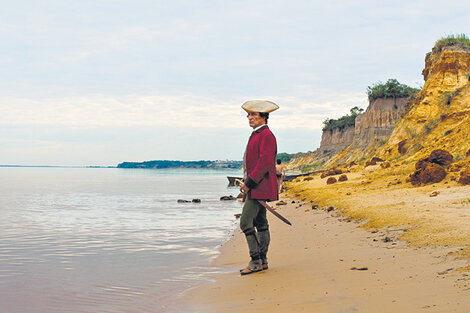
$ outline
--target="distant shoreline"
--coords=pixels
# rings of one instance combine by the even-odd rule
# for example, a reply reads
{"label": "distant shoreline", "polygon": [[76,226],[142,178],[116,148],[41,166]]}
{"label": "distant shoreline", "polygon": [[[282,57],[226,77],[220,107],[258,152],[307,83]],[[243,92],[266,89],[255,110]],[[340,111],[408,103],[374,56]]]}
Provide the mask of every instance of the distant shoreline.
{"label": "distant shoreline", "polygon": [[115,166],[68,166],[48,165],[0,165],[0,168],[118,168]]}
{"label": "distant shoreline", "polygon": [[179,169],[183,168],[200,169],[238,169],[242,167],[242,161],[235,161],[229,160],[223,161],[219,160],[213,161],[206,160],[194,161],[165,160],[151,160],[153,161],[135,162],[123,162],[117,165],[117,168],[132,168],[155,169]]}

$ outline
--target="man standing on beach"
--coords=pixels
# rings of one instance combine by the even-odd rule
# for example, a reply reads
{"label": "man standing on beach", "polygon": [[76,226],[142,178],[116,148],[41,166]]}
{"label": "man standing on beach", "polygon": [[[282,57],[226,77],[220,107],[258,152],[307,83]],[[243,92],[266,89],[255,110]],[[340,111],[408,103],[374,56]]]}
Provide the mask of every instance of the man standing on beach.
{"label": "man standing on beach", "polygon": [[270,241],[269,227],[266,215],[266,208],[257,200],[268,201],[278,200],[278,190],[275,166],[277,151],[277,146],[276,139],[266,124],[269,117],[269,113],[279,108],[275,103],[268,101],[253,100],[243,103],[242,108],[248,113],[247,117],[250,125],[253,129],[245,151],[243,164],[244,172],[244,183],[240,185],[240,190],[245,196],[245,200],[240,221],[240,228],[245,233],[251,259],[247,267],[239,271],[244,275],[268,269],[267,254]]}

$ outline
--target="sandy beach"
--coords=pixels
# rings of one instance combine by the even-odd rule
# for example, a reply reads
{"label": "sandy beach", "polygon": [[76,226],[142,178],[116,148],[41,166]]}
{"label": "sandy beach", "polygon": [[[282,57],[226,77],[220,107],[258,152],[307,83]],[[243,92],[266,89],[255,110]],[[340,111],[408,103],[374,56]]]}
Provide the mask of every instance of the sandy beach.
{"label": "sandy beach", "polygon": [[280,197],[287,204],[281,205],[271,204],[294,225],[288,226],[269,214],[272,241],[269,254],[269,270],[241,277],[237,271],[248,263],[248,253],[243,234],[237,231],[233,238],[222,247],[220,256],[215,260],[213,266],[228,268],[229,273],[213,276],[214,282],[194,289],[186,293],[184,299],[201,312],[429,312],[468,312],[470,307],[470,279],[468,255],[470,223],[470,206],[468,198],[470,187],[458,185],[449,178],[438,184],[416,188],[405,182],[403,176],[391,169],[383,170],[378,166],[348,172],[349,181],[327,186],[324,179],[314,175],[311,180],[300,179],[288,185],[289,190]]}

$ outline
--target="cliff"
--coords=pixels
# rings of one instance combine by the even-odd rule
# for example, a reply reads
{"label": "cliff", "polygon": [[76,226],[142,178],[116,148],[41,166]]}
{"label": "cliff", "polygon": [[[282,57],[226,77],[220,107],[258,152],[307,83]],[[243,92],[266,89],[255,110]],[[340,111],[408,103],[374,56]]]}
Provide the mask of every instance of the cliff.
{"label": "cliff", "polygon": [[333,162],[339,164],[362,159],[373,153],[379,147],[387,141],[392,133],[396,125],[403,115],[405,111],[405,105],[409,98],[388,98],[386,99],[380,98],[371,101],[365,112],[357,117],[354,132],[353,143],[344,150],[333,158],[329,163]]}
{"label": "cliff", "polygon": [[297,154],[291,160],[287,167],[289,169],[294,169],[303,168],[306,166],[322,168],[321,167],[339,153],[345,149],[353,142],[355,131],[354,126],[348,126],[344,127],[335,127],[327,130],[323,130],[320,147],[313,152]]}
{"label": "cliff", "polygon": [[364,113],[357,116],[355,120],[355,125],[343,128],[338,127],[323,131],[320,147],[312,153],[300,155],[293,159],[290,164],[290,168],[301,168],[310,164],[317,168],[327,167],[334,163],[341,164],[362,158],[367,151],[374,151],[375,148],[387,141],[397,123],[403,114],[407,98],[389,98],[387,99],[379,98],[371,101],[368,107]]}
{"label": "cliff", "polygon": [[416,160],[427,155],[436,148],[448,150],[457,161],[466,157],[470,147],[470,51],[460,50],[445,48],[441,51],[435,49],[426,56],[425,67],[422,73],[426,83],[415,99],[407,105],[407,113],[396,127],[387,143],[377,151],[377,156],[388,159]]}
{"label": "cliff", "polygon": [[470,154],[470,48],[464,48],[454,45],[442,46],[436,45],[432,51],[425,56],[425,67],[422,72],[425,82],[423,88],[413,99],[403,98],[380,98],[372,100],[365,112],[356,117],[353,139],[351,143],[351,129],[323,132],[321,147],[314,152],[294,158],[289,167],[294,168],[314,167],[321,169],[332,167],[353,161],[360,163],[374,156],[387,160],[407,163],[426,157],[435,149],[443,149],[449,151],[454,157],[454,161],[468,159]]}

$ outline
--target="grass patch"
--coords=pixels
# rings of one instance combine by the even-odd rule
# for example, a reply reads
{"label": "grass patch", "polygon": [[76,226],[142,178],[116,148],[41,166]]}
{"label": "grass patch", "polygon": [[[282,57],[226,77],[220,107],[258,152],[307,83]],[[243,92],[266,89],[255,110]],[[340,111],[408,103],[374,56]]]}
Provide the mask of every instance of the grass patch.
{"label": "grass patch", "polygon": [[441,119],[440,118],[436,118],[438,119],[431,120],[429,123],[425,124],[424,129],[425,127],[426,132],[428,132],[428,133],[439,123]]}
{"label": "grass patch", "polygon": [[433,49],[433,52],[441,53],[445,48],[454,48],[470,51],[470,40],[466,35],[462,33],[462,34],[453,35],[449,35],[438,40],[437,40]]}

